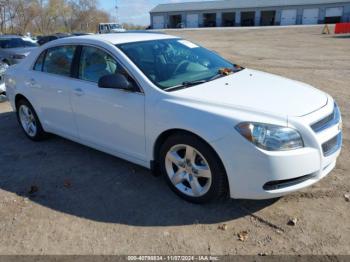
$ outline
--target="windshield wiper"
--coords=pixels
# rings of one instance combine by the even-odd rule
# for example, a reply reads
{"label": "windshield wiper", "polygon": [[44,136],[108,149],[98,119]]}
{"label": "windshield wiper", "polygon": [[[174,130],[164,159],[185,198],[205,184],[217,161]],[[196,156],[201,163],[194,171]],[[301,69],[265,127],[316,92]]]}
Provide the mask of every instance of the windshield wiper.
{"label": "windshield wiper", "polygon": [[193,86],[201,84],[208,82],[224,77],[231,75],[244,69],[244,68],[240,67],[240,66],[235,69],[227,68],[220,69],[217,74],[210,78],[205,80],[186,81],[179,85],[174,86],[163,89],[166,91],[173,91],[182,89]]}
{"label": "windshield wiper", "polygon": [[187,87],[196,85],[208,82],[208,80],[198,80],[194,81],[186,81],[181,84],[186,87]]}
{"label": "windshield wiper", "polygon": [[179,85],[174,86],[163,89],[166,91],[172,91],[182,89],[193,86],[205,83],[209,81],[210,80],[198,80],[194,81],[186,81]]}

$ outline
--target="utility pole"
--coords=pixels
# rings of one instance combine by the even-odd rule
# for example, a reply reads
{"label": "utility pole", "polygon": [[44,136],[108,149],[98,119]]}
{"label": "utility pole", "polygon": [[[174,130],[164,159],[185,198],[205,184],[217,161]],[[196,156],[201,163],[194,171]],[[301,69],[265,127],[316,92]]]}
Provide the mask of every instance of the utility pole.
{"label": "utility pole", "polygon": [[116,16],[116,21],[114,22],[119,23],[119,11],[118,13],[119,9],[118,4],[118,0],[115,0],[115,4]]}

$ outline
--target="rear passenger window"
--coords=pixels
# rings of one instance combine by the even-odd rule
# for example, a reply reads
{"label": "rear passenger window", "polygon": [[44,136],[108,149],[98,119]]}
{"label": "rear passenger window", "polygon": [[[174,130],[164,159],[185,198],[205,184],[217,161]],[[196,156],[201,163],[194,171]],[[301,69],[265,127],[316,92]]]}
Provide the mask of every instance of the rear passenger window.
{"label": "rear passenger window", "polygon": [[69,77],[71,74],[71,67],[76,47],[74,46],[62,46],[60,47],[55,47],[47,50],[47,52],[44,63],[42,71],[45,72],[60,75]]}
{"label": "rear passenger window", "polygon": [[45,51],[41,53],[36,62],[34,66],[34,70],[37,71],[42,71],[42,68],[43,64],[46,51]]}

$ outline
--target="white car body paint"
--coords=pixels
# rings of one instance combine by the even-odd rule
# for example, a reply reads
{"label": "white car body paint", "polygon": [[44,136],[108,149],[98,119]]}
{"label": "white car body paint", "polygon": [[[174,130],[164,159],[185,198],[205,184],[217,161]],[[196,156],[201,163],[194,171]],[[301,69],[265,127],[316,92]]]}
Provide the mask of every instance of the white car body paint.
{"label": "white car body paint", "polygon": [[4,93],[5,91],[6,93],[6,88],[5,83],[1,83],[0,86],[0,94]]}
{"label": "white car body paint", "polygon": [[[326,158],[322,152],[322,145],[340,133],[340,124],[334,125],[318,133],[312,130],[311,125],[331,114],[334,109],[334,101],[330,96],[308,85],[281,77],[253,70],[246,69],[232,75],[203,84],[185,89],[171,92],[162,91],[151,82],[130,59],[115,46],[116,44],[151,40],[177,38],[171,36],[156,34],[109,34],[103,35],[66,38],[51,42],[33,52],[20,64],[10,68],[6,74],[7,93],[12,106],[15,110],[15,96],[20,94],[26,97],[34,107],[45,130],[149,168],[155,154],[154,147],[157,138],[164,132],[175,129],[185,130],[194,133],[206,141],[216,152],[222,161],[228,177],[231,198],[265,199],[281,196],[309,186],[326,176],[335,166],[341,148]],[[95,84],[80,80],[34,71],[33,66],[38,56],[44,49],[62,45],[92,45],[106,50],[125,66],[142,88],[142,92],[133,93],[112,89],[101,89]],[[236,124],[247,121],[265,123],[295,128],[299,131],[305,144],[304,148],[288,151],[271,152],[258,148],[241,136],[235,129]],[[304,182],[279,189],[267,191],[262,186],[269,181],[293,179],[310,174],[314,176]],[[83,90],[81,94],[76,93],[77,88]]]}

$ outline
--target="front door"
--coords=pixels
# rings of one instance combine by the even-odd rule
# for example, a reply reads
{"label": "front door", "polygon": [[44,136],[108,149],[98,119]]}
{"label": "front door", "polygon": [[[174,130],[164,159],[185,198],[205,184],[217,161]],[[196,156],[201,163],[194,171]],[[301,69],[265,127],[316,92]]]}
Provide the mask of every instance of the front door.
{"label": "front door", "polygon": [[[123,68],[111,55],[104,51],[95,47],[86,46],[82,48],[79,66],[78,79],[75,80],[75,86],[72,93],[72,104],[75,114],[80,138],[102,150],[113,153],[126,155],[143,161],[145,157],[145,123],[144,110],[145,98],[143,92],[127,92],[122,90],[101,88],[98,87],[98,81],[103,75],[113,74],[117,72],[127,74]],[[137,85],[135,81],[128,75],[129,80],[135,85]]]}

